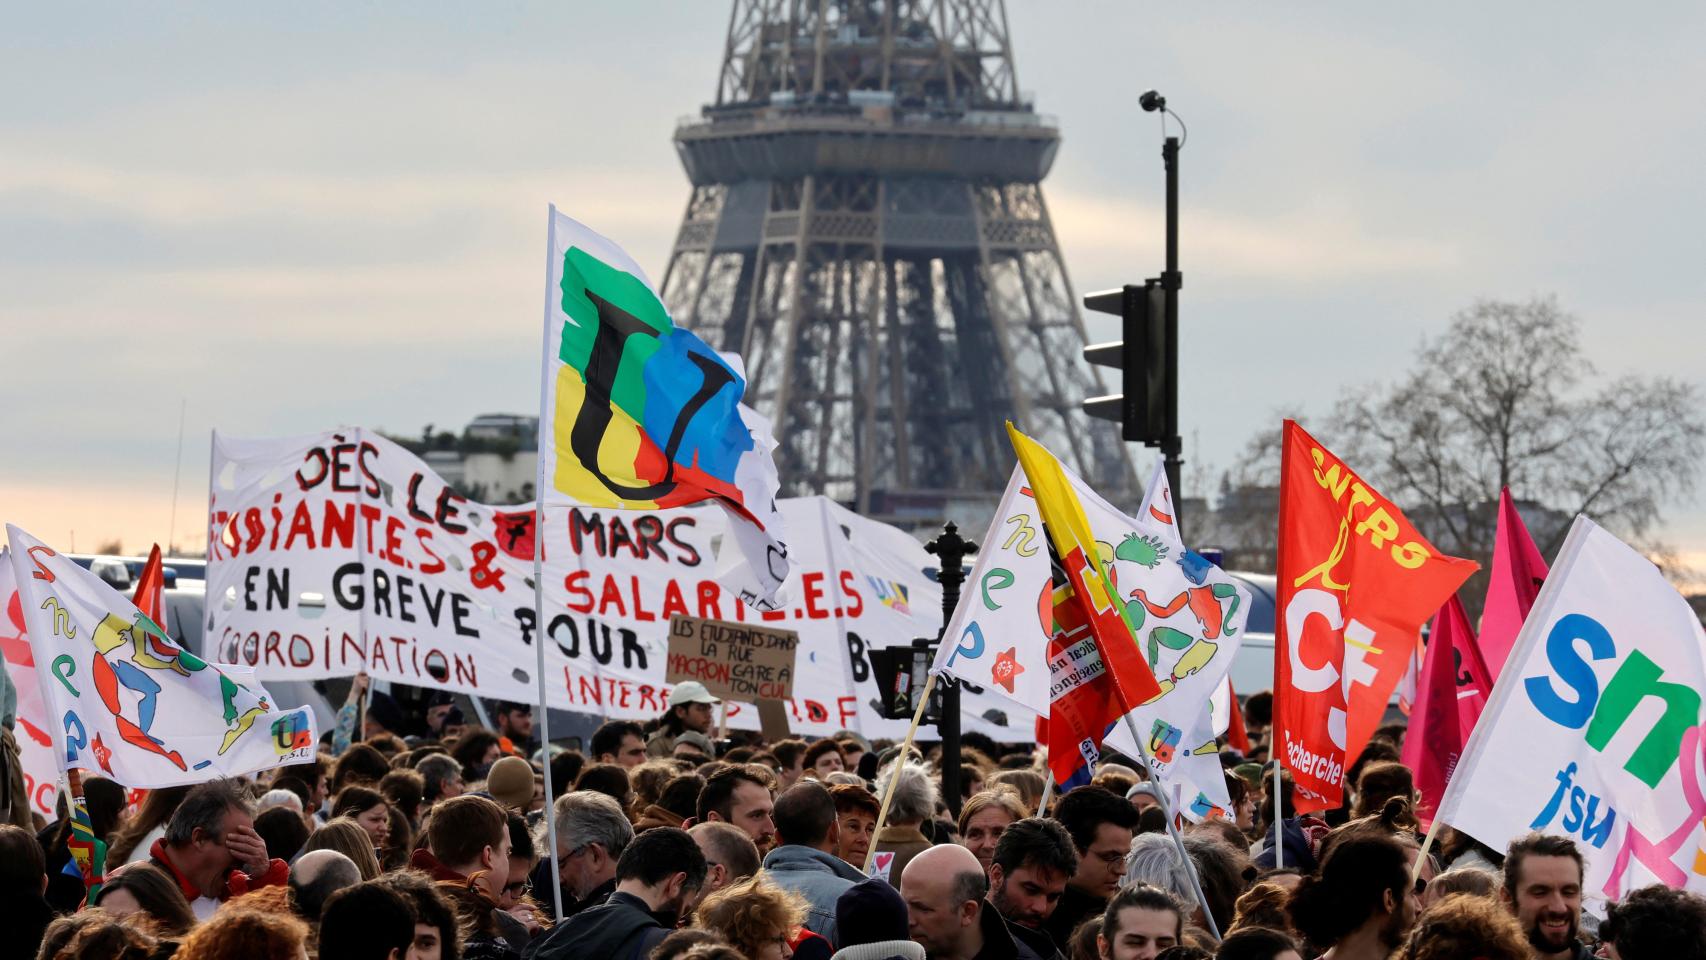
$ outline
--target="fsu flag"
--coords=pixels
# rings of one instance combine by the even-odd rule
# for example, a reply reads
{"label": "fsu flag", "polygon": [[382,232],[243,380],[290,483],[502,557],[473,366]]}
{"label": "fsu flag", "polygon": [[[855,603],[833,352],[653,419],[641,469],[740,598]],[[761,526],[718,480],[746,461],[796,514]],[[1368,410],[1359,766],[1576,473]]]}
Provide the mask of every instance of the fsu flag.
{"label": "fsu flag", "polygon": [[766,610],[779,606],[777,594],[791,567],[776,501],[779,489],[769,422],[740,402],[747,386],[743,372],[689,331],[676,326],[644,272],[620,246],[551,208],[550,215],[539,450],[543,502],[649,511],[711,500],[731,511],[730,538],[742,563],[720,560],[719,579],[750,606]]}
{"label": "fsu flag", "polygon": [[1379,724],[1391,694],[1411,662],[1421,624],[1478,568],[1472,561],[1443,555],[1419,534],[1399,510],[1290,419],[1284,423],[1279,519],[1275,721],[1281,758],[1296,778],[1299,813],[1334,808],[1342,802],[1344,773]]}

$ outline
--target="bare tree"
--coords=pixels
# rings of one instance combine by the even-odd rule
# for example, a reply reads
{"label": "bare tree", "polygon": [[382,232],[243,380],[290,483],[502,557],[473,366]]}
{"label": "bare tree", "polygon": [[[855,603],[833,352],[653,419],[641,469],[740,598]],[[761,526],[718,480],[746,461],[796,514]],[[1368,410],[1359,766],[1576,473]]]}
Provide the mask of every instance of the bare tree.
{"label": "bare tree", "polygon": [[1593,367],[1581,350],[1578,320],[1560,309],[1552,297],[1521,303],[1482,301],[1455,316],[1443,335],[1423,342],[1412,370],[1396,383],[1349,393],[1338,403],[1325,438],[1388,496],[1399,502],[1442,550],[1486,562],[1491,553],[1499,491],[1508,486],[1514,497],[1553,511],[1566,522],[1530,524],[1542,551],[1550,555],[1561,543],[1569,518],[1580,512],[1640,545],[1652,547],[1663,506],[1695,491],[1706,440],[1699,394],[1693,385],[1662,378],[1623,377],[1595,387]]}

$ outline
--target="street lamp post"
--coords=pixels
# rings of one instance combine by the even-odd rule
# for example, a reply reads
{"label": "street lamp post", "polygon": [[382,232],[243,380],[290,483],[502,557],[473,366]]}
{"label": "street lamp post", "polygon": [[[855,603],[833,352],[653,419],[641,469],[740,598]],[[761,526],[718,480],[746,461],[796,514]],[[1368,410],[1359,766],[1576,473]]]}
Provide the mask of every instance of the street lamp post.
{"label": "street lamp post", "polygon": [[[938,728],[942,743],[941,763],[944,800],[956,820],[961,809],[960,760],[961,746],[960,691],[958,682],[944,675],[937,680],[942,685],[941,706]],[[945,524],[941,533],[925,545],[926,550],[937,557],[939,564],[938,581],[942,588],[943,626],[938,636],[938,645],[948,639],[943,635],[957,605],[965,578],[964,559],[978,551],[978,544],[960,536],[956,524],[950,521]]]}

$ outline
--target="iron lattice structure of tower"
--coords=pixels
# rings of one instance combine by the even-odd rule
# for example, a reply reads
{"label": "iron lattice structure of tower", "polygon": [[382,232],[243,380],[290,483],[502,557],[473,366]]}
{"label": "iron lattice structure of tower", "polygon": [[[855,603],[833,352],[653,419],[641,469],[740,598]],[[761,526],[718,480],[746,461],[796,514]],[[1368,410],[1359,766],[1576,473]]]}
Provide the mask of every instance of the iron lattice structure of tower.
{"label": "iron lattice structure of tower", "polygon": [[1043,442],[1114,502],[1131,501],[1136,479],[1116,428],[1092,425],[1078,403],[1103,391],[1100,379],[1082,359],[1085,334],[1040,186],[1058,150],[1058,128],[1019,93],[1003,0],[734,0],[715,101],[677,127],[675,142],[693,189],[661,289],[674,318],[716,348],[744,357],[749,380],[747,401],[773,420],[784,493],[829,495],[868,515],[900,522],[933,523],[961,500],[986,501],[1003,489],[1015,459],[1002,426],[1009,418]]}

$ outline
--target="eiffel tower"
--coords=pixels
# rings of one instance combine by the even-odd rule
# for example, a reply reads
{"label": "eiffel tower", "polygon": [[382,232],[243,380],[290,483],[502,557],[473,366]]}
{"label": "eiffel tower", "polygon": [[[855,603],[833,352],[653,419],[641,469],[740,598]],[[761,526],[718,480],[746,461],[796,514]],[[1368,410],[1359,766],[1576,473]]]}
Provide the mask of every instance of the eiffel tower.
{"label": "eiffel tower", "polygon": [[1135,505],[1136,478],[1115,426],[1090,422],[1079,401],[1108,391],[1080,355],[1086,336],[1040,187],[1060,145],[1057,125],[1019,91],[1003,0],[734,0],[714,101],[678,126],[674,140],[693,188],[663,281],[663,298],[676,320],[716,348],[745,358],[749,402],[773,421],[783,491],[789,495],[822,493],[870,516],[914,526],[937,522],[961,504],[985,504],[1003,489],[1015,460],[1002,425],[1011,418],[1115,503]]}

